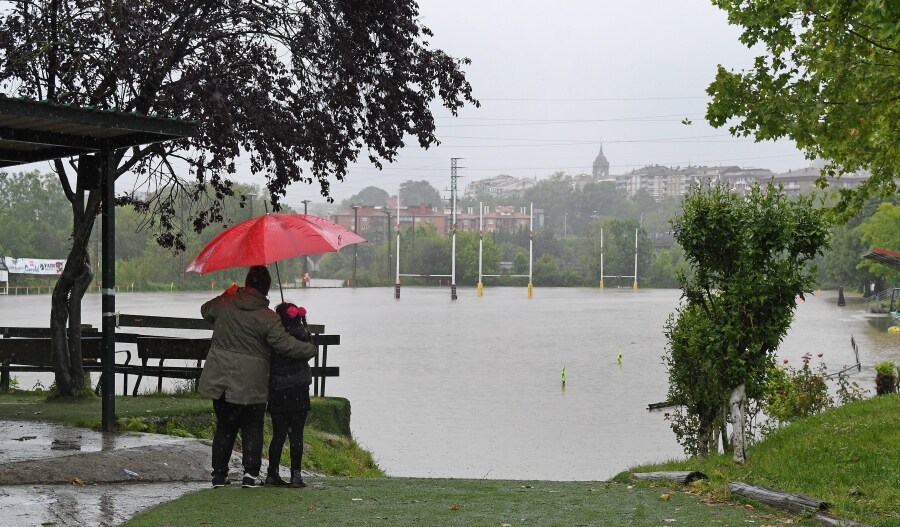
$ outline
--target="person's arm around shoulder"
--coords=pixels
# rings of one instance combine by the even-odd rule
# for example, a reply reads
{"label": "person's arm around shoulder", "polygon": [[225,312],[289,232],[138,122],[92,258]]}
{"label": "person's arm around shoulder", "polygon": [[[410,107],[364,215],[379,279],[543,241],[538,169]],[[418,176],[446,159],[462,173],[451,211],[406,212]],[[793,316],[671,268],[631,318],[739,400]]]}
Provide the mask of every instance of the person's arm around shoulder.
{"label": "person's arm around shoulder", "polygon": [[238,288],[234,285],[226,290],[220,295],[204,303],[201,307],[201,315],[204,320],[214,323],[216,319],[218,310],[217,307],[223,303],[227,298],[237,294]]}
{"label": "person's arm around shoulder", "polygon": [[267,338],[267,342],[275,353],[295,359],[308,360],[316,356],[317,348],[312,342],[303,342],[292,336],[285,329],[277,317],[269,326]]}

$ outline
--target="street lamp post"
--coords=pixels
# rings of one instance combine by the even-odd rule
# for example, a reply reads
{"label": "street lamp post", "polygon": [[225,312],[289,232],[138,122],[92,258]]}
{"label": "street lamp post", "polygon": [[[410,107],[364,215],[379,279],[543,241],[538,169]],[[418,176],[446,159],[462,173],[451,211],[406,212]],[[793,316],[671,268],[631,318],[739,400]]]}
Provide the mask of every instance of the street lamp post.
{"label": "street lamp post", "polygon": [[[302,256],[302,273],[304,287],[306,287],[308,274],[308,256]],[[307,215],[307,206],[312,200],[302,200],[301,203],[303,203],[304,209],[304,215]]]}
{"label": "street lamp post", "polygon": [[[352,286],[355,287],[356,285],[357,274],[358,254],[358,244],[354,244],[354,253]],[[351,206],[354,210],[354,233],[358,234],[358,211],[361,206],[355,205]]]}
{"label": "street lamp post", "polygon": [[249,203],[249,210],[251,220],[254,216],[253,211],[253,202],[257,196],[258,195],[254,194],[250,193],[251,194],[245,194],[245,199],[246,197]]}

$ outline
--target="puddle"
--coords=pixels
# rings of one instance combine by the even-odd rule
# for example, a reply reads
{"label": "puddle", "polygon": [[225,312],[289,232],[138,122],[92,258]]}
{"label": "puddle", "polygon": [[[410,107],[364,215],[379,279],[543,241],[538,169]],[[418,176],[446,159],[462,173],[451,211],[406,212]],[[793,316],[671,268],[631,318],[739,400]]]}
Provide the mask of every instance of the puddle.
{"label": "puddle", "polygon": [[79,487],[71,485],[29,485],[0,487],[0,510],[2,514],[4,527],[30,527],[38,525],[53,525],[58,527],[93,526],[113,526],[122,524],[141,511],[163,502],[175,499],[187,493],[209,488],[209,483],[164,483],[101,485]]}
{"label": "puddle", "polygon": [[15,421],[0,421],[0,463],[68,456],[75,452],[85,453],[114,450],[153,445],[170,445],[183,444],[192,440],[159,434],[152,434],[133,432],[104,432],[50,423]]}

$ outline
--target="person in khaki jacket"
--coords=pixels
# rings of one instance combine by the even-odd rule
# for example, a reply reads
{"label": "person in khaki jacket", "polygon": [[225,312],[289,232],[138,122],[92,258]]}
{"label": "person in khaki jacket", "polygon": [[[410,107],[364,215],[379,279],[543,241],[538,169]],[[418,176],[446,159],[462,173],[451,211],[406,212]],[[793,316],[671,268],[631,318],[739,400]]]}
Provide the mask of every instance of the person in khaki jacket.
{"label": "person in khaki jacket", "polygon": [[308,360],[316,355],[315,343],[297,340],[286,332],[278,315],[270,308],[267,296],[271,283],[271,276],[265,266],[253,266],[248,271],[243,288],[232,288],[201,306],[202,318],[214,324],[210,350],[199,381],[198,391],[201,395],[211,398],[216,416],[216,426],[212,448],[212,487],[220,487],[228,484],[228,466],[238,431],[242,438],[243,487],[248,488],[263,486],[259,475],[263,446],[263,424],[269,386],[270,358],[273,352],[296,359]]}

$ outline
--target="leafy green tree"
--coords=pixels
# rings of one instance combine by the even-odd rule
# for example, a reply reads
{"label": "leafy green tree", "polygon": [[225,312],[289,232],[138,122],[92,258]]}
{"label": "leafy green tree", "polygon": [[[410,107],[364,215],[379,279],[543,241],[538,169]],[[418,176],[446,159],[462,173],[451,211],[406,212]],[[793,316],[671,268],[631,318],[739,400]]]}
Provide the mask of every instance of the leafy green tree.
{"label": "leafy green tree", "polygon": [[[364,2],[340,2],[261,0],[250,2],[213,2],[202,0],[152,0],[133,2],[35,0],[5,3],[0,10],[0,86],[6,93],[49,102],[198,121],[196,137],[114,152],[116,178],[131,172],[161,191],[152,193],[150,202],[137,192],[117,197],[118,205],[130,204],[155,217],[156,240],[163,246],[185,249],[184,235],[174,218],[178,196],[186,195],[195,205],[186,224],[197,230],[225,219],[221,199],[232,195],[237,156],[246,155],[252,172],[266,175],[268,193],[275,210],[291,182],[318,183],[322,195],[328,198],[331,179],[342,180],[363,149],[376,167],[393,160],[410,136],[425,148],[436,143],[432,104],[438,102],[455,114],[466,102],[477,105],[462,68],[469,63],[430,47],[431,31],[422,24],[415,0],[375,0]],[[91,280],[87,244],[102,202],[100,192],[79,193],[88,164],[77,160],[78,171],[58,160],[53,166],[71,207],[73,242],[52,299],[51,323],[55,363],[74,365],[56,370],[58,392],[67,396],[81,391],[80,301]],[[187,185],[184,177],[194,178],[197,185]]]}
{"label": "leafy green tree", "polygon": [[615,183],[611,182],[587,183],[581,191],[576,193],[576,204],[573,208],[575,213],[568,217],[568,227],[572,232],[579,233],[586,223],[598,218],[627,217],[631,212],[631,204],[622,191],[616,189]]}
{"label": "leafy green tree", "polygon": [[377,207],[385,207],[390,197],[389,192],[377,187],[369,186],[345,200],[341,204],[338,208],[340,210],[348,210],[353,205],[361,205]]}
{"label": "leafy green tree", "polygon": [[831,232],[829,248],[815,260],[821,276],[820,281],[823,287],[851,287],[860,292],[866,291],[869,285],[876,277],[871,274],[868,269],[858,267],[862,261],[860,256],[868,250],[868,246],[863,242],[858,227],[846,225],[834,225]]}
{"label": "leafy green tree", "polygon": [[584,285],[583,279],[571,270],[564,269],[559,263],[557,258],[550,254],[545,254],[535,261],[533,282],[536,286],[543,287],[571,287]]}
{"label": "leafy green tree", "polygon": [[400,184],[399,191],[399,196],[402,204],[408,206],[429,205],[440,211],[443,207],[443,203],[441,199],[440,194],[428,181],[424,180],[418,181],[408,180]]}
{"label": "leafy green tree", "polygon": [[667,319],[664,332],[668,342],[664,362],[667,368],[669,381],[668,400],[678,406],[674,415],[670,417],[672,429],[687,455],[705,457],[717,450],[716,431],[720,428],[723,413],[727,407],[730,388],[727,384],[727,364],[721,357],[723,347],[718,329],[702,304],[689,302],[681,307]]}
{"label": "leafy green tree", "polygon": [[3,227],[5,253],[0,256],[43,258],[55,259],[64,258],[68,251],[71,221],[71,213],[67,205],[66,198],[52,174],[42,174],[34,172],[0,173],[0,223]]}
{"label": "leafy green tree", "polygon": [[[638,222],[634,220],[610,219],[612,220],[595,221],[588,225],[579,237],[578,260],[588,279],[591,284],[599,284],[601,277],[601,248],[602,250],[602,271],[605,276],[634,276],[635,231],[638,231],[638,278],[643,279],[643,273],[649,272],[651,260],[651,244],[645,232],[638,227]],[[604,278],[604,285],[633,286],[634,278]],[[601,244],[601,229],[602,231],[602,247]]]}
{"label": "leafy green tree", "polygon": [[733,72],[720,65],[717,74],[707,91],[712,97],[705,116],[714,127],[728,126],[733,136],[754,136],[757,141],[789,137],[812,159],[830,160],[818,184],[827,185],[829,177],[864,169],[871,172],[871,177],[857,189],[839,188],[841,200],[835,209],[843,219],[850,218],[871,194],[892,195],[897,192],[896,178],[900,172],[900,88],[900,4],[894,1],[799,0],[712,0],[728,14],[729,23],[743,28],[740,41],[750,48],[763,50],[748,71]]}
{"label": "leafy green tree", "polygon": [[[687,407],[704,427],[710,424],[704,416],[729,411],[721,406],[730,393],[730,411],[734,432],[734,459],[740,463],[746,459],[745,415],[747,398],[759,399],[763,395],[768,372],[779,344],[790,326],[798,297],[811,291],[817,271],[807,263],[827,245],[828,228],[821,211],[813,207],[811,196],[789,198],[771,183],[764,189],[756,185],[747,196],[739,196],[720,185],[707,188],[700,186],[691,189],[684,201],[684,212],[673,221],[674,232],[694,273],[680,278],[686,303],[676,311],[675,321],[669,324],[669,352],[670,394],[674,401],[688,405],[688,391],[701,388],[687,385],[697,382],[678,375],[686,356],[691,364],[704,365],[715,373],[703,372],[701,380],[714,376],[716,385],[703,387],[704,404],[720,405],[716,408]],[[702,440],[709,437],[705,428],[698,431]],[[708,452],[712,444],[698,450]]]}
{"label": "leafy green tree", "polygon": [[512,261],[513,266],[512,269],[514,274],[527,274],[529,269],[529,255],[527,251],[523,249],[519,249],[515,254]]}
{"label": "leafy green tree", "polygon": [[651,266],[647,275],[647,284],[649,287],[664,288],[674,288],[679,286],[678,275],[685,275],[690,271],[689,267],[683,256],[683,251],[677,246],[669,250],[658,251],[653,253]]}
{"label": "leafy green tree", "polygon": [[546,178],[541,180],[525,192],[525,201],[535,203],[535,206],[544,210],[546,219],[546,227],[562,237],[564,228],[570,233],[576,232],[573,227],[578,221],[572,204],[577,202],[571,177],[563,172],[557,172]]}
{"label": "leafy green tree", "polygon": [[[481,235],[474,232],[459,231],[457,235],[457,245],[456,268],[457,284],[462,285],[475,286],[478,282],[479,240]],[[489,237],[484,237],[482,247],[482,273],[487,274],[497,274],[500,258],[500,248],[493,243]]]}
{"label": "leafy green tree", "polygon": [[[900,206],[896,206],[889,202],[884,202],[879,205],[875,214],[863,222],[859,227],[862,242],[870,248],[879,248],[896,251],[900,248]],[[873,275],[884,278],[896,278],[898,274],[897,270],[864,258],[857,267],[869,270]]]}

